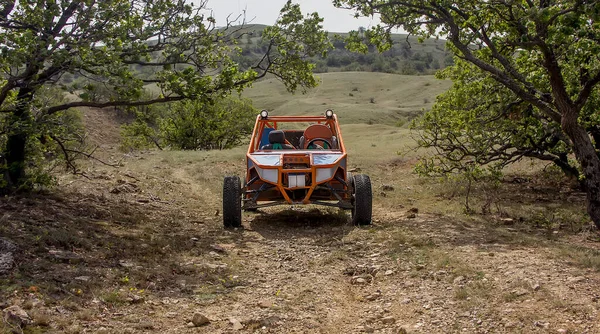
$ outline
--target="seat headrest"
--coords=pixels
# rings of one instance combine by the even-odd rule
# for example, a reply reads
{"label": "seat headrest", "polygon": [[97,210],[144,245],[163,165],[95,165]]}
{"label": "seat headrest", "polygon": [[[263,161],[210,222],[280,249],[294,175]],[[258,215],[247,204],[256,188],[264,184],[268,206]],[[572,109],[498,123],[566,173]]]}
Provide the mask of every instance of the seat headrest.
{"label": "seat headrest", "polygon": [[304,135],[305,139],[309,139],[320,138],[328,139],[332,137],[334,135],[333,134],[330,128],[325,125],[321,124],[314,124],[310,126],[304,131]]}
{"label": "seat headrest", "polygon": [[285,135],[283,131],[281,130],[274,130],[269,133],[269,143],[272,144],[285,144]]}

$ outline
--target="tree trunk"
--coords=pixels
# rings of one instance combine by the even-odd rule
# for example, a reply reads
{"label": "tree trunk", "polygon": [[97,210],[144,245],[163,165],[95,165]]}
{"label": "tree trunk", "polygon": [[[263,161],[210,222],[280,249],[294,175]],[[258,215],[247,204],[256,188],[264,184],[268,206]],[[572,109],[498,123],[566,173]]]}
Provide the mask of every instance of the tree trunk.
{"label": "tree trunk", "polygon": [[29,120],[29,111],[30,103],[33,97],[33,90],[26,88],[21,88],[17,97],[17,101],[13,116],[18,125],[12,130],[8,136],[6,146],[6,161],[8,172],[7,174],[8,180],[6,180],[9,186],[13,187],[17,187],[22,184],[25,176],[25,169],[26,145],[28,134],[25,126]]}
{"label": "tree trunk", "polygon": [[576,157],[581,166],[583,174],[585,178],[584,182],[587,195],[587,211],[595,225],[600,229],[600,160],[597,154],[590,137],[586,130],[578,123],[578,113],[574,108],[570,108],[563,114],[561,125],[563,130],[573,142],[573,149]]}

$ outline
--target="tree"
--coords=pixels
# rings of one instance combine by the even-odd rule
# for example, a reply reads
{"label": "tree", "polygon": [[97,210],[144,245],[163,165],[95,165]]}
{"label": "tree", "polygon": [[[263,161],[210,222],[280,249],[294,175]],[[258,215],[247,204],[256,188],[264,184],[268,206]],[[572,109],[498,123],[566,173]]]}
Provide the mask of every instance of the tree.
{"label": "tree", "polygon": [[434,36],[445,38],[457,57],[467,62],[508,90],[521,102],[529,107],[542,126],[559,127],[564,134],[565,143],[573,152],[577,160],[587,195],[587,211],[596,225],[600,228],[600,160],[598,153],[600,135],[596,134],[599,114],[595,112],[586,120],[586,111],[597,109],[598,105],[594,95],[597,91],[600,80],[600,7],[596,0],[514,0],[480,1],[463,0],[453,1],[425,0],[333,0],[336,6],[354,9],[358,15],[369,16],[380,13],[382,25],[372,28],[370,34],[372,43],[376,43],[381,50],[391,46],[390,31],[394,28],[401,27],[408,32],[426,38]]}
{"label": "tree", "polygon": [[[242,70],[232,58],[242,51],[236,46],[234,37],[243,27],[232,27],[231,22],[226,22],[224,27],[218,28],[215,19],[206,14],[206,1],[164,0],[113,0],[103,1],[61,0],[19,1],[13,0],[0,2],[0,111],[3,123],[10,124],[4,147],[0,148],[5,158],[8,183],[17,186],[24,182],[28,144],[39,139],[33,125],[39,120],[75,107],[140,106],[193,99],[205,103],[220,99],[237,90],[241,90],[265,75],[271,74],[283,81],[289,90],[315,86],[317,82],[312,73],[313,65],[305,59],[326,52],[330,47],[326,32],[322,30],[322,19],[315,13],[303,17],[300,7],[287,1],[276,24],[266,28],[262,34],[266,52],[251,68]],[[106,100],[90,99],[38,106],[33,105],[34,97],[42,88],[59,84],[64,74],[86,79],[96,87],[106,87],[115,94],[102,94]],[[157,85],[161,93],[152,97],[141,93],[147,84]]]}
{"label": "tree", "polygon": [[[472,170],[474,163],[495,174],[506,166],[524,157],[528,157],[552,162],[571,178],[578,178],[579,172],[575,163],[569,156],[572,152],[567,139],[561,129],[559,124],[547,122],[536,113],[532,105],[524,102],[511,91],[484,72],[478,71],[475,65],[459,59],[455,65],[437,73],[438,78],[451,79],[454,83],[450,90],[438,96],[435,105],[424,116],[413,124],[420,148],[433,148],[436,154],[429,158],[423,158],[416,171],[426,175],[441,175]],[[585,110],[587,120],[594,110]]]}

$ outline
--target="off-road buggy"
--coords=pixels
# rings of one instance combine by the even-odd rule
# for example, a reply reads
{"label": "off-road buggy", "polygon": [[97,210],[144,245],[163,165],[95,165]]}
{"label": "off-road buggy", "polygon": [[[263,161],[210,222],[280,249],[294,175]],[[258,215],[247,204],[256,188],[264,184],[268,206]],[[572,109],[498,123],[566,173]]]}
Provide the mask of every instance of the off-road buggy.
{"label": "off-road buggy", "polygon": [[325,116],[269,116],[267,111],[263,110],[257,118],[246,156],[246,171],[243,184],[238,176],[228,176],[224,178],[223,189],[223,221],[225,227],[240,227],[242,220],[242,210],[253,211],[261,208],[279,205],[320,205],[352,210],[352,220],[354,224],[366,225],[371,223],[372,207],[372,192],[370,179],[367,175],[359,174],[354,175],[349,172],[346,149],[343,142],[337,117],[331,110],[327,110]]}

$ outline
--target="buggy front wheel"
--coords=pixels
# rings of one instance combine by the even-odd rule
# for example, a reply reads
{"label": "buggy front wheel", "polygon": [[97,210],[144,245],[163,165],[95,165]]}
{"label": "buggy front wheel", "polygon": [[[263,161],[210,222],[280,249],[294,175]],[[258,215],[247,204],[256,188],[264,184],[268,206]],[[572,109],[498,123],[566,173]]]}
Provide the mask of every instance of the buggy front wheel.
{"label": "buggy front wheel", "polygon": [[352,200],[353,204],[352,215],[352,222],[356,225],[370,225],[372,220],[372,189],[369,176],[362,174],[353,175],[351,180],[352,184]]}
{"label": "buggy front wheel", "polygon": [[237,227],[241,227],[242,217],[242,211],[241,207],[242,193],[240,178],[237,176],[228,176],[224,178],[223,189],[223,222],[225,228]]}

